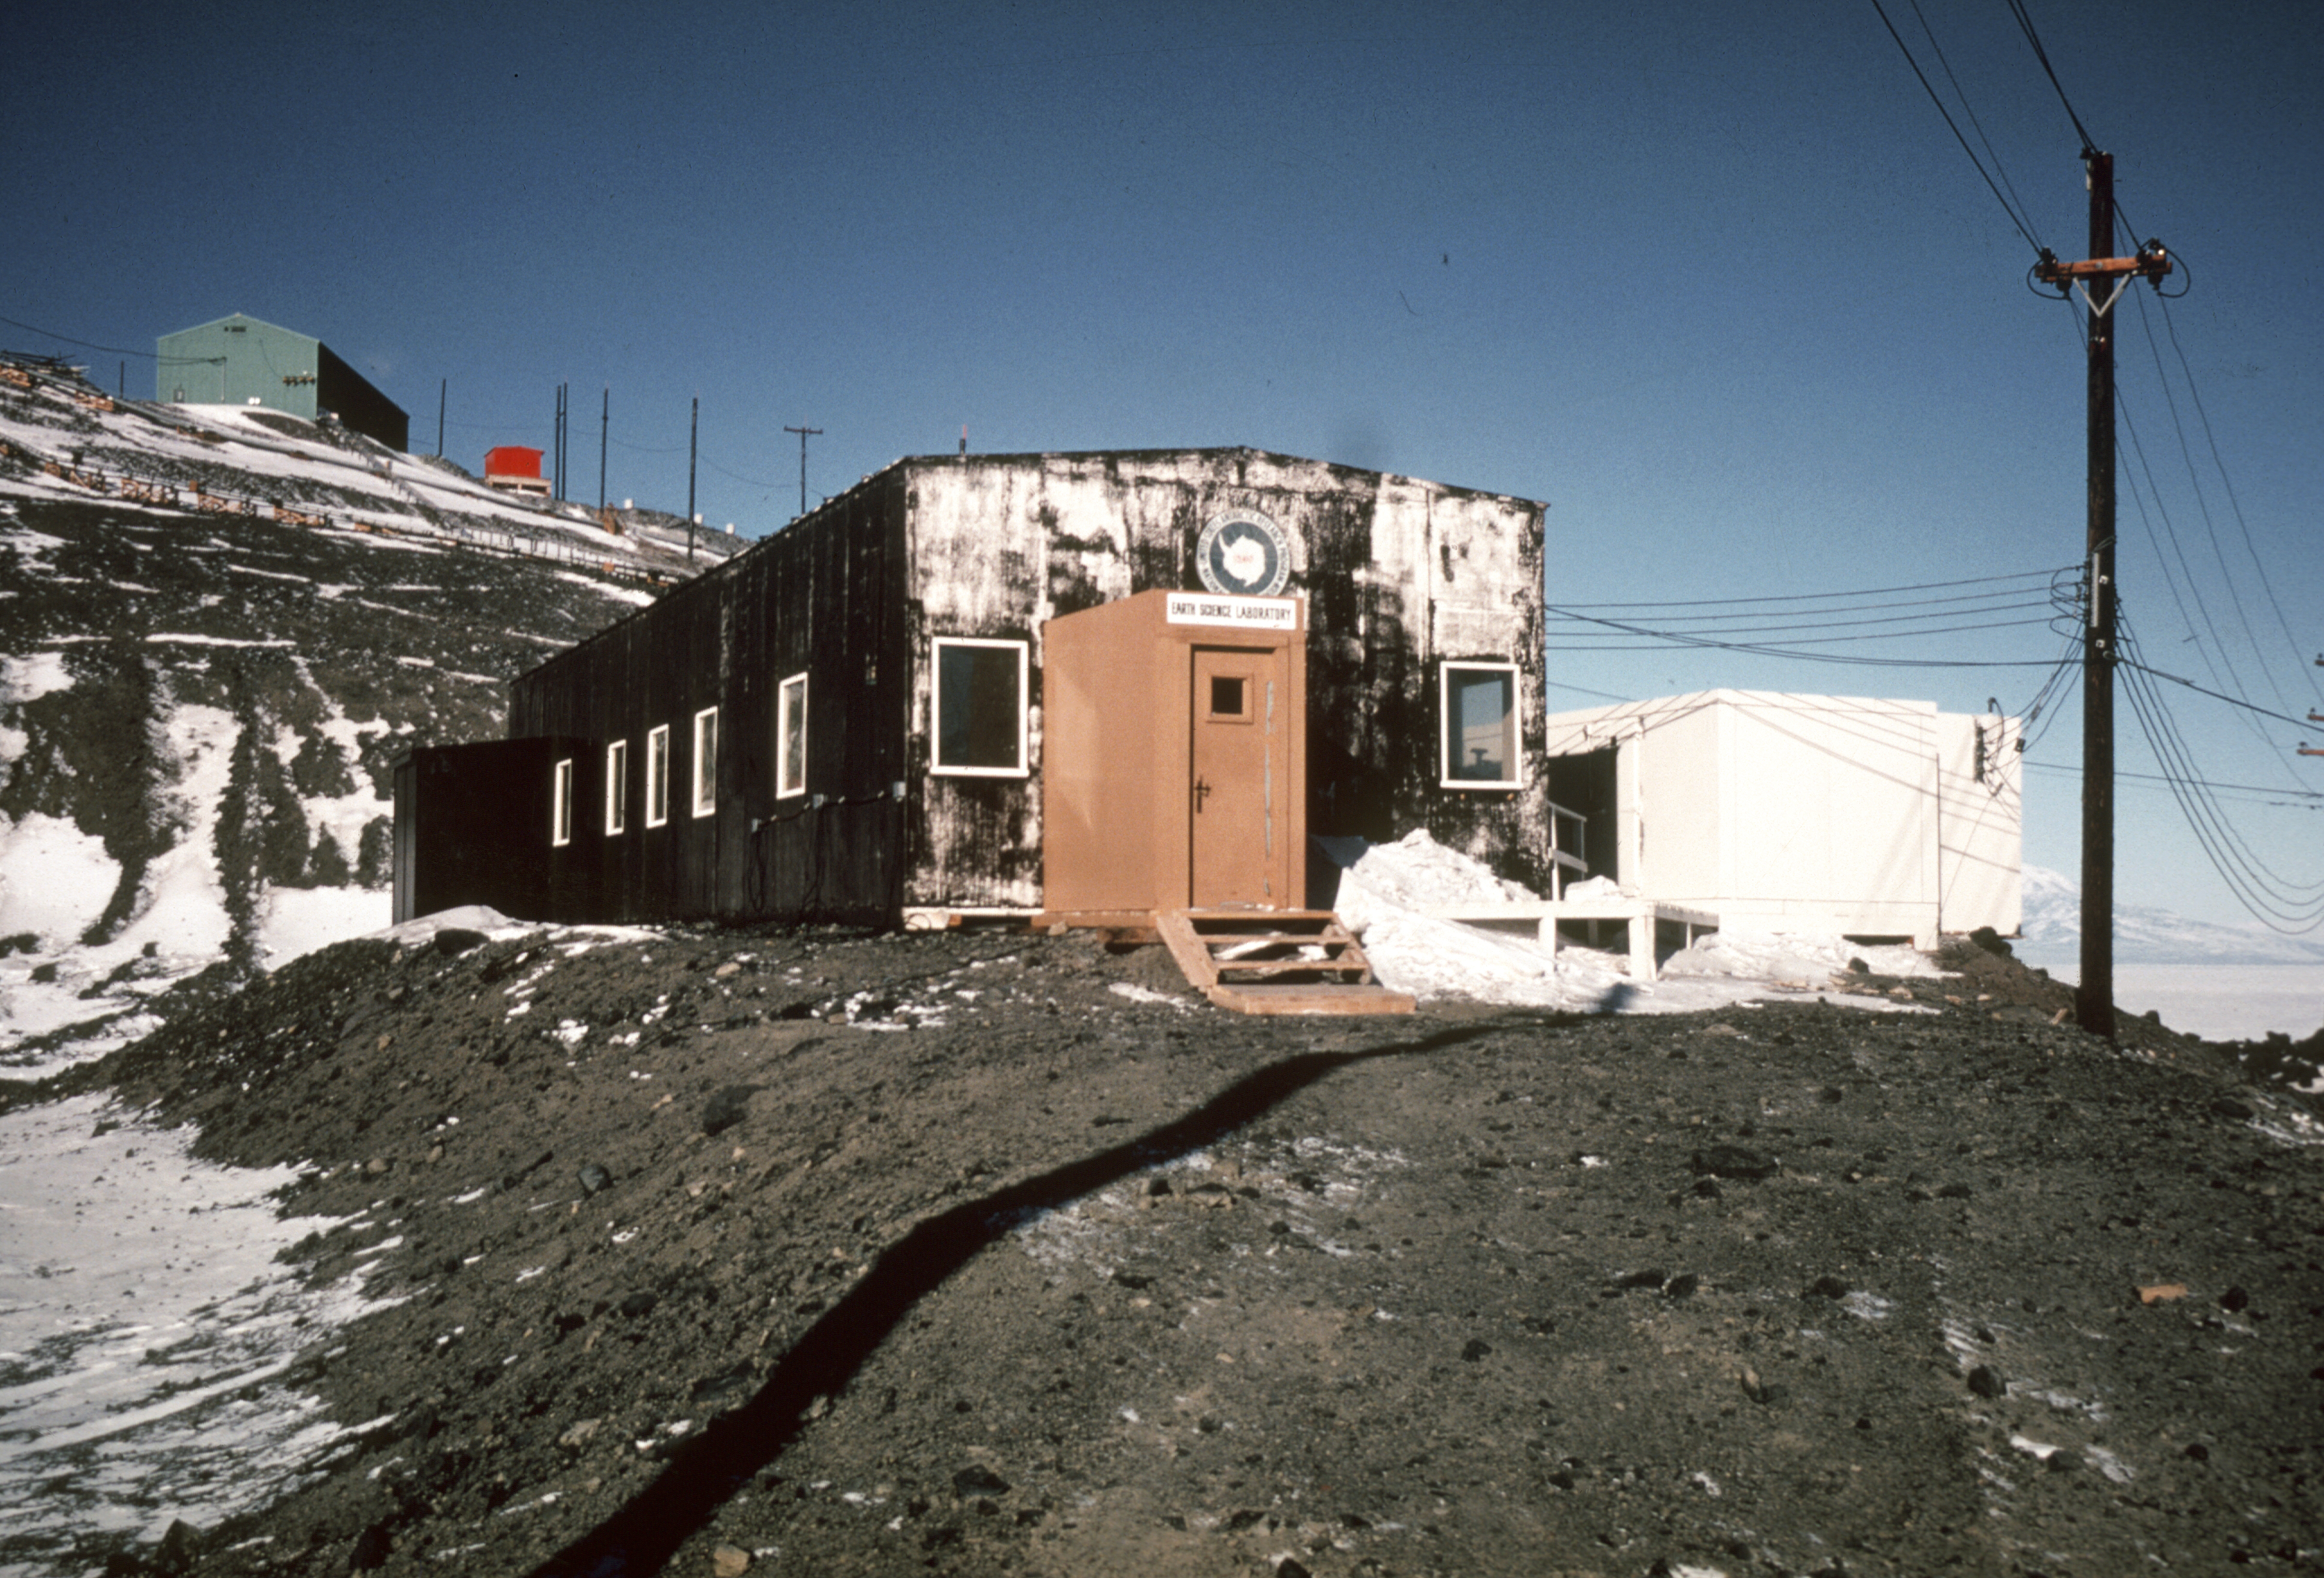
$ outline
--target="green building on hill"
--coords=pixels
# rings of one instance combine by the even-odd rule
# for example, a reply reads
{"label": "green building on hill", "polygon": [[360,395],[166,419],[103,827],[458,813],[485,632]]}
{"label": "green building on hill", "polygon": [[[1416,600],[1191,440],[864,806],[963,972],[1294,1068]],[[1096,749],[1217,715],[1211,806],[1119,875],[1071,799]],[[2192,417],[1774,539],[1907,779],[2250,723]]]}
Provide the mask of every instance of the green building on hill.
{"label": "green building on hill", "polygon": [[327,413],[347,428],[399,451],[408,448],[408,414],[316,338],[238,313],[224,318],[159,337],[156,400],[176,403],[254,405],[314,420]]}

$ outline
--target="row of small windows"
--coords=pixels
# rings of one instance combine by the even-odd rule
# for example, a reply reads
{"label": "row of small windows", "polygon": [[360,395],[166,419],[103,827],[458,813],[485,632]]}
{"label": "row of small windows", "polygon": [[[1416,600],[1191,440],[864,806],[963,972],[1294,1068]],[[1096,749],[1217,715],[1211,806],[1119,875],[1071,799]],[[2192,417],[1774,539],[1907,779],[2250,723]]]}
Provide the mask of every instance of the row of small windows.
{"label": "row of small windows", "polygon": [[[715,706],[693,715],[692,816],[698,818],[715,813],[720,710]],[[645,825],[650,828],[665,826],[669,815],[670,728],[662,724],[650,730],[646,737]],[[631,807],[630,741],[624,739],[610,742],[605,750],[604,829],[607,837],[621,835],[628,830]],[[576,824],[576,777],[574,759],[565,758],[555,762],[552,798],[552,844],[569,844]]]}
{"label": "row of small windows", "polygon": [[[948,776],[1027,777],[1028,645],[1019,641],[939,637],[934,640],[930,771]],[[1441,668],[1442,785],[1462,789],[1521,788],[1517,666],[1508,662],[1445,662]],[[802,672],[781,680],[777,694],[776,798],[788,798],[807,793],[807,673]],[[699,818],[715,813],[720,710],[713,706],[693,715],[691,816]],[[644,817],[649,829],[667,825],[669,808],[670,729],[661,724],[646,734]],[[608,837],[626,832],[630,819],[629,740],[609,743],[605,751],[604,829]],[[576,763],[569,757],[554,764],[552,844],[569,844],[575,826]]]}

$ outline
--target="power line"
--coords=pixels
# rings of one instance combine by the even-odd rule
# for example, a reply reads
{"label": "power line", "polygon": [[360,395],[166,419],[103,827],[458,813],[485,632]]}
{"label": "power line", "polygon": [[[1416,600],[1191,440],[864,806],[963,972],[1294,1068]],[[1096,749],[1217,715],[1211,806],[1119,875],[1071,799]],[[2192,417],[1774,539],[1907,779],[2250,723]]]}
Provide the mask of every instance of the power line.
{"label": "power line", "polygon": [[1965,152],[2015,226],[2038,255],[2046,252],[2044,248],[1987,171],[1954,120],[1878,0],[1870,1],[1936,108]]}
{"label": "power line", "polygon": [[[1919,0],[1910,0],[1916,17],[1948,79],[1985,149],[2002,186],[2007,189],[2009,207],[2015,217],[2026,214],[2025,206],[2007,176],[1999,155],[1983,129],[1981,122],[1920,6]],[[2029,226],[2021,225],[2021,234],[2025,233]]]}
{"label": "power line", "polygon": [[2298,724],[2303,721],[2287,714],[2272,711],[2238,697],[2196,684],[2192,681],[2125,658],[2118,660],[2121,666],[2137,669],[2156,678],[2165,679],[2260,715]]}
{"label": "power line", "polygon": [[[1600,626],[1661,645],[1674,645],[1853,666],[1908,668],[1964,669],[2047,667],[2049,660],[1910,659],[1804,651],[1762,643],[1729,641],[1683,632],[1670,632],[1582,614],[1565,607],[1546,606],[1544,613]],[[1591,647],[1560,647],[1550,650],[1614,651],[1650,649],[1600,646]],[[1894,635],[1883,638],[1867,637],[1836,638],[1832,640],[1898,639]],[[1942,632],[1898,632],[1903,635],[1947,633]],[[1800,645],[1820,644],[1810,641]]]}
{"label": "power line", "polygon": [[2051,81],[2080,140],[2082,150],[2087,152],[2094,149],[2096,145],[2068,97],[2049,60],[2023,0],[2006,0],[2037,60]]}
{"label": "power line", "polygon": [[121,355],[132,355],[172,365],[218,365],[226,362],[226,357],[161,357],[155,352],[105,346],[64,336],[11,318],[0,318],[1,323],[67,344]]}
{"label": "power line", "polygon": [[[2324,809],[2324,791],[2293,791],[2268,787],[2198,780],[2204,789],[2215,793],[2231,793],[2266,797],[2292,797],[2264,798],[2257,803],[2264,806],[2300,808]],[[2028,761],[2027,769],[2052,776],[2079,777],[2080,768],[2058,763]],[[2180,780],[2164,774],[2117,771],[2117,778],[2168,785]]]}
{"label": "power line", "polygon": [[1650,602],[1610,602],[1566,604],[1569,608],[1594,610],[1705,607],[1748,604],[1798,602],[1845,597],[1875,596],[1895,593],[1941,590],[1958,586],[1995,584],[2018,580],[2052,577],[2061,568],[2073,569],[2077,565],[2005,575],[1834,592],[1797,594],[1751,597]]}
{"label": "power line", "polygon": [[[2260,561],[2251,533],[2192,374],[2192,370],[2176,334],[2175,321],[2167,309],[2167,299],[2160,310],[2188,387],[2190,397],[2201,424],[2214,466],[2218,474],[2246,550],[2286,641],[2297,657],[2302,650],[2294,641],[2270,578]],[[2312,691],[2324,700],[2324,684],[2320,686],[2305,663],[2299,663],[2299,671],[2306,678]]]}

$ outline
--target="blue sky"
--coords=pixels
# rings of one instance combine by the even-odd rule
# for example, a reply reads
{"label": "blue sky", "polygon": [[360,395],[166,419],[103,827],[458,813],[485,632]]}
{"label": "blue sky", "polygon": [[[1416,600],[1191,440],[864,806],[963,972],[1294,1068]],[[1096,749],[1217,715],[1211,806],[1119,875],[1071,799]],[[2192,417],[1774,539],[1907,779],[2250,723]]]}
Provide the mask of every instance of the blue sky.
{"label": "blue sky", "polygon": [[[909,453],[1013,450],[1250,444],[1546,501],[1552,604],[1688,603],[2028,577],[2077,561],[2083,540],[2083,359],[2071,310],[2025,290],[2032,250],[1937,114],[1869,0],[1810,0],[1763,9],[1645,0],[1628,6],[1109,5],[113,7],[101,26],[56,6],[14,20],[0,72],[0,185],[16,229],[0,268],[0,316],[101,346],[151,349],[155,336],[239,310],[319,336],[411,412],[414,448],[434,448],[439,379],[449,383],[446,452],[475,469],[489,444],[549,445],[556,384],[572,386],[571,493],[595,500],[600,402],[610,387],[609,497],[683,510],[689,400],[702,400],[698,510],[756,535],[797,510],[799,424],[823,429],[807,453],[811,499]],[[2123,309],[2123,596],[2150,665],[2297,718],[2323,708],[2324,475],[2324,9],[2305,3],[2180,5],[2027,0],[2067,95],[2116,166],[2125,217],[2190,264],[2184,300]],[[2036,237],[2069,258],[2087,250],[2080,138],[2002,0],[1883,0],[1982,158],[1981,128]],[[2042,667],[1868,668],[1666,647],[1551,652],[1552,707],[1723,685],[2027,706]],[[2218,801],[2255,862],[2285,885],[2324,881],[2324,761],[2292,753],[2324,726],[2273,722],[2161,681],[2196,771],[2240,790]],[[2123,780],[2119,895],[2218,919],[2244,916],[2162,784]],[[2029,758],[2026,856],[2070,872],[2078,866],[2078,707],[2070,685]],[[1839,649],[1881,655],[2039,666],[2062,644],[2037,623]],[[0,344],[77,356],[150,395],[152,365],[0,326]],[[2123,770],[2157,770],[2125,701]],[[2315,891],[2283,887],[2279,909],[2312,914]],[[1622,613],[1658,627],[1702,607]]]}

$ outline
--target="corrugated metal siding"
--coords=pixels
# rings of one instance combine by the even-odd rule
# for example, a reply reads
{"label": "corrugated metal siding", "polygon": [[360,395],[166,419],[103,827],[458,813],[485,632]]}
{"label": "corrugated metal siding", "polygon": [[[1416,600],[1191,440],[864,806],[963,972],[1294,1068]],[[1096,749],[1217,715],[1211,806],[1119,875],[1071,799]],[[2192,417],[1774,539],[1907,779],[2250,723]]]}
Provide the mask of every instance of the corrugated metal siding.
{"label": "corrugated metal siding", "polygon": [[157,398],[167,402],[181,389],[186,402],[244,405],[255,397],[263,407],[311,419],[316,413],[317,385],[312,381],[284,383],[285,376],[311,378],[318,373],[319,340],[238,313],[206,325],[159,337],[157,344]]}

